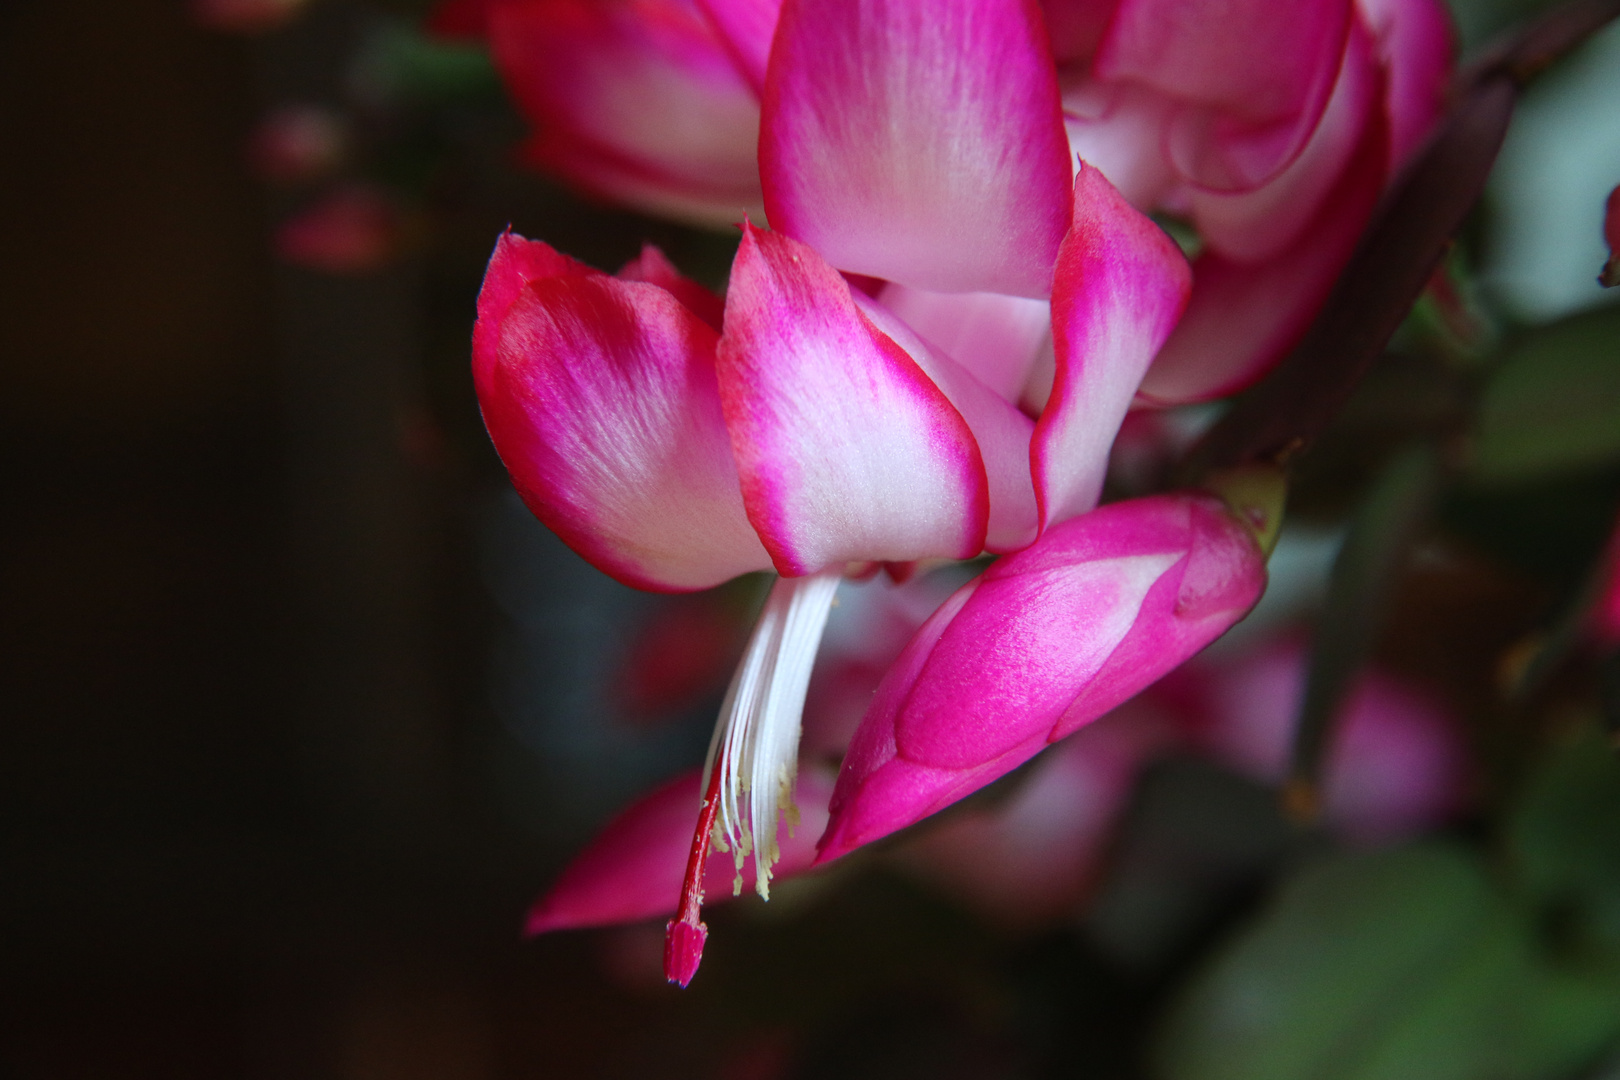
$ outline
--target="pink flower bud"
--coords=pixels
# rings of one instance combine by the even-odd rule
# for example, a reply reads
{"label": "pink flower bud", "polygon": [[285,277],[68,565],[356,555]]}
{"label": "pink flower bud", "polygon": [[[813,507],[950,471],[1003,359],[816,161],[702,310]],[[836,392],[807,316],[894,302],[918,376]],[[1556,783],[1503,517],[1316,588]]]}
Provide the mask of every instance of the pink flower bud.
{"label": "pink flower bud", "polygon": [[1264,556],[1253,534],[1216,499],[1202,493],[1180,493],[1115,503],[1052,527],[1032,546],[997,563],[947,601],[923,627],[885,678],[845,760],[831,805],[831,823],[818,848],[823,862],[932,814],[1025,762],[1042,749],[1122,703],[1207,645],[1246,613],[1265,586]]}

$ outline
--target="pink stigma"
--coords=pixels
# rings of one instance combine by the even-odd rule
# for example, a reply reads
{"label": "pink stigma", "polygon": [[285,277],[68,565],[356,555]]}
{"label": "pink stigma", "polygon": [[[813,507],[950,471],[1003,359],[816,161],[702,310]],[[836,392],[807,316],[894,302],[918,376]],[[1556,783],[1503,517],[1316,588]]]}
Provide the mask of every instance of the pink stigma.
{"label": "pink stigma", "polygon": [[718,808],[722,769],[716,761],[712,767],[689,854],[678,917],[667,924],[664,965],[666,978],[684,988],[688,985],[699,967],[708,929],[700,920],[704,868],[709,852],[710,840]]}

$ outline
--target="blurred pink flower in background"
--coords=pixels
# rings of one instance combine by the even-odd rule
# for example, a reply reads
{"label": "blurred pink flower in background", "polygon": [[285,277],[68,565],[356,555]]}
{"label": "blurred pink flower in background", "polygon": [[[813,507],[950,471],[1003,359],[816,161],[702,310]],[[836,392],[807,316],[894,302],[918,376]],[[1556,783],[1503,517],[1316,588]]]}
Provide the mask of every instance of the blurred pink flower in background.
{"label": "blurred pink flower in background", "polygon": [[[1357,678],[1336,721],[1325,764],[1322,798],[1324,823],[1347,843],[1380,846],[1416,835],[1454,818],[1467,805],[1473,788],[1460,725],[1430,695],[1374,667]],[[1280,784],[1287,776],[1295,723],[1305,690],[1307,651],[1302,641],[1284,640],[1254,646],[1239,658],[1227,656],[1196,661],[1177,672],[1160,693],[1181,699],[1190,745],[1236,771],[1268,785]]]}
{"label": "blurred pink flower in background", "polygon": [[388,195],[371,185],[349,184],[326,193],[310,205],[283,221],[275,232],[275,249],[278,257],[294,265],[340,275],[369,273],[387,264],[399,254],[406,233],[402,211]]}

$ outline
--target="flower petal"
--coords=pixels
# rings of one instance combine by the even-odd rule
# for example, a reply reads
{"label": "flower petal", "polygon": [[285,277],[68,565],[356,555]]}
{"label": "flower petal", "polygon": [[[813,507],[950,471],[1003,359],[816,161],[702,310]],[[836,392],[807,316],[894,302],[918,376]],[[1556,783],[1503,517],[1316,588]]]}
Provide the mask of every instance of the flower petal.
{"label": "flower petal", "polygon": [[702,222],[733,222],[757,203],[758,97],[701,11],[689,0],[528,0],[493,5],[489,19],[490,49],[502,77],[539,134],[526,150],[528,159],[557,172],[588,191],[658,212],[674,212]]}
{"label": "flower petal", "polygon": [[1048,302],[997,293],[937,293],[888,282],[879,296],[882,304],[928,344],[972,372],[980,382],[1008,401],[1017,402],[1031,369],[1051,332],[1050,306]]}
{"label": "flower petal", "polygon": [[1194,288],[1183,317],[1143,380],[1137,399],[1146,403],[1167,405],[1210,400],[1233,393],[1265,374],[1301,339],[1351,254],[1378,200],[1388,172],[1388,126],[1382,110],[1374,109],[1344,170],[1315,217],[1292,245],[1265,263],[1243,265],[1212,251],[1205,251],[1194,263]]}
{"label": "flower petal", "polygon": [[1389,81],[1387,97],[1391,127],[1392,161],[1397,166],[1405,161],[1426,138],[1441,115],[1455,60],[1455,29],[1447,6],[1437,0],[1357,0],[1357,7],[1374,34]]}
{"label": "flower petal", "polygon": [[999,561],[956,595],[922,629],[883,682],[845,760],[831,804],[831,824],[820,842],[818,861],[829,860],[931,814],[1028,760],[1046,744],[1063,737],[1123,702],[1211,642],[1248,610],[1264,587],[1264,558],[1251,535],[1212,497],[1187,492],[1117,503],[1055,526],[1030,548]]}
{"label": "flower petal", "polygon": [[716,334],[670,294],[657,286],[590,273],[533,280],[481,334],[495,340],[494,361],[480,389],[480,402],[491,437],[528,507],[563,540],[604,572],[637,587],[668,590],[702,589],[770,563],[744,514],[740,487],[721,412],[713,366]]}
{"label": "flower petal", "polygon": [[[694,769],[675,778],[624,810],[579,854],[528,914],[525,930],[530,935],[556,930],[608,925],[671,915],[677,909],[696,811],[701,800],[702,769]],[[801,823],[778,840],[782,854],[773,875],[777,880],[803,872],[813,862],[813,839],[824,828],[831,783],[811,769],[800,772],[795,799]],[[710,903],[732,897],[738,871],[731,855],[715,851],[705,864],[704,890]],[[752,888],[752,865],[745,862],[741,870],[742,888]]]}
{"label": "flower petal", "polygon": [[1104,81],[1137,82],[1178,101],[1179,107],[1166,132],[1165,152],[1181,174],[1196,185],[1218,190],[1242,190],[1260,185],[1287,165],[1304,145],[1322,113],[1336,76],[1350,20],[1351,0],[1296,0],[1283,11],[1274,0],[1238,0],[1218,4],[1200,0],[1121,0],[1097,59],[1094,73]]}
{"label": "flower petal", "polygon": [[1084,73],[1071,73],[1064,79],[1063,90],[1066,129],[1072,155],[1101,171],[1131,205],[1143,210],[1174,203],[1184,183],[1158,148],[1175,109],[1174,103],[1140,86],[1103,84]]}
{"label": "flower petal", "polygon": [[905,561],[927,557],[967,558],[982,550],[989,508],[985,466],[966,421],[904,351],[860,314],[846,282],[812,250],[796,241],[746,225],[729,286],[717,371],[748,513],[780,572],[792,577],[855,560]]}
{"label": "flower petal", "polygon": [[1191,215],[1208,247],[1237,262],[1252,263],[1275,257],[1295,241],[1323,208],[1323,202],[1350,161],[1372,112],[1383,108],[1382,94],[1385,80],[1380,77],[1374,40],[1359,18],[1354,21],[1337,83],[1321,120],[1298,158],[1271,180],[1257,189],[1235,193],[1192,190],[1190,194]]}
{"label": "flower petal", "polygon": [[1121,0],[1040,0],[1054,56],[1060,65],[1080,61],[1089,61],[1102,42],[1109,22]]}
{"label": "flower petal", "polygon": [[738,69],[744,73],[756,91],[763,90],[771,46],[783,0],[697,0],[698,5],[708,17],[719,37],[729,49]]}
{"label": "flower petal", "polygon": [[498,239],[489,261],[476,303],[476,317],[472,338],[472,367],[475,387],[481,402],[489,391],[496,355],[501,321],[510,305],[533,281],[560,276],[585,276],[599,273],[592,268],[558,252],[543,242],[530,240],[513,233],[508,229]]}
{"label": "flower petal", "polygon": [[[1000,554],[1025,547],[1037,536],[1037,508],[1028,457],[1034,423],[1008,399],[996,393],[967,368],[932,347],[885,305],[857,292],[856,305],[875,327],[901,348],[935,384],[965,420],[981,453],[987,476],[990,503],[985,549]],[[997,296],[1002,300],[1048,308],[1044,302]]]}
{"label": "flower petal", "polygon": [[1030,450],[1041,527],[1092,509],[1100,495],[1111,445],[1145,371],[1179,319],[1190,290],[1190,270],[1179,248],[1156,224],[1129,206],[1098,170],[1084,166],[1075,182],[1074,223],[1059,254],[1052,307],[1056,372],[1052,392],[1037,424]]}
{"label": "flower petal", "polygon": [[724,306],[723,300],[699,284],[681,275],[655,245],[645,244],[639,256],[624,265],[615,276],[621,280],[651,283],[667,291],[718,333],[722,330]]}
{"label": "flower petal", "polygon": [[1049,294],[1053,261],[1068,223],[1070,166],[1053,65],[1034,0],[786,0],[767,76],[760,155],[765,204],[774,227],[812,245],[839,269],[939,291],[992,291],[1039,298]]}

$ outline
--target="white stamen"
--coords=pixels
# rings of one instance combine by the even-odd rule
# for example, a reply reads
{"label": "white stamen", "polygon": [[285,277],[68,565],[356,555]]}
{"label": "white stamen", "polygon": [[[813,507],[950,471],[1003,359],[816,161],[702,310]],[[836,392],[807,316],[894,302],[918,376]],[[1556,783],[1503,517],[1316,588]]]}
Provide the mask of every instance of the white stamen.
{"label": "white stamen", "polygon": [[720,768],[720,801],[712,841],[718,849],[732,851],[738,872],[733,891],[740,892],[742,862],[753,854],[756,892],[768,900],[771,866],[781,857],[776,839],[778,811],[785,811],[790,830],[797,825],[798,815],[793,800],[801,717],[809,678],[841,574],[827,570],[804,577],[779,579],[773,586],[724,701],[709,750],[703,790],[707,790],[710,770]]}

